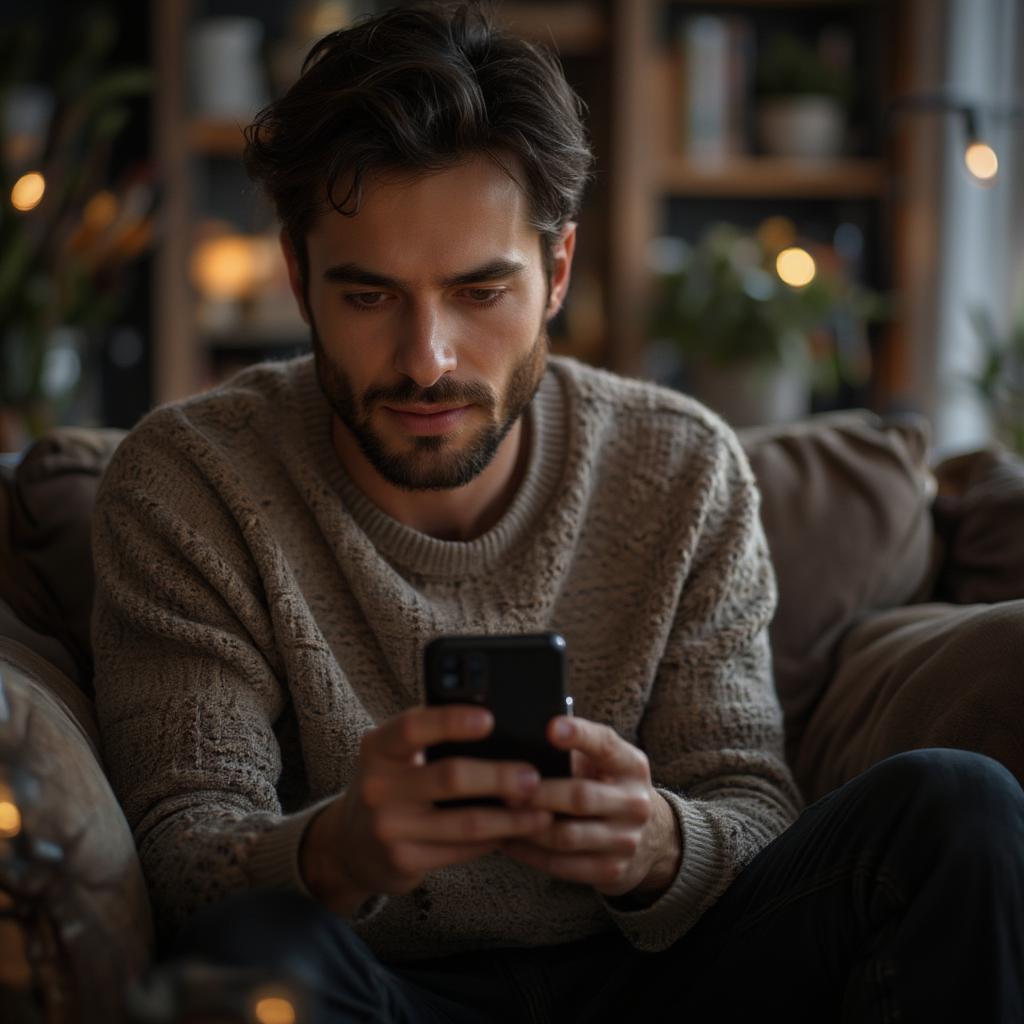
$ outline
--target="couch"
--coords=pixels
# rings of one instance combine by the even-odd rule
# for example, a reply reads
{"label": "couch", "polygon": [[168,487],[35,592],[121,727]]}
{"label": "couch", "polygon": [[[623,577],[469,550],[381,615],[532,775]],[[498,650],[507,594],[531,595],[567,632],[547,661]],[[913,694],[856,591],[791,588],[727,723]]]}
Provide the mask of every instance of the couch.
{"label": "couch", "polygon": [[[808,800],[813,800],[889,754],[921,746],[950,746],[980,751],[1001,760],[1024,782],[1024,490],[1024,461],[995,447],[929,465],[927,424],[916,416],[886,421],[862,410],[817,416],[789,426],[742,431],[741,439],[762,490],[762,516],[779,582],[779,606],[771,630],[777,685],[786,723],[787,757]],[[105,466],[122,433],[69,428],[53,431],[33,445],[16,466],[0,466],[0,1017],[14,1021],[173,1020],[188,998],[165,984],[154,996],[154,935],[143,877],[127,823],[105,778],[93,706],[89,624],[93,582],[89,535],[92,501]]]}

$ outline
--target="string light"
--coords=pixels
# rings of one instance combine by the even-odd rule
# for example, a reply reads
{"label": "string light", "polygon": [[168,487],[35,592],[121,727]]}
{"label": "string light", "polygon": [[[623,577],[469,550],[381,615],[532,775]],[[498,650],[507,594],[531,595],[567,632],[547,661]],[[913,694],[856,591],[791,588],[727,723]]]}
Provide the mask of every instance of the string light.
{"label": "string light", "polygon": [[781,251],[776,258],[776,272],[783,282],[793,287],[804,287],[812,281],[816,275],[816,264],[810,253],[798,246],[791,246]]}
{"label": "string light", "polygon": [[37,207],[42,200],[46,187],[45,179],[40,172],[30,172],[21,176],[15,183],[11,192],[11,203],[19,212],[27,212]]}
{"label": "string light", "polygon": [[975,184],[986,187],[993,185],[997,179],[999,168],[998,154],[979,129],[982,120],[990,131],[995,124],[1024,124],[1024,108],[1018,104],[1002,104],[984,103],[939,93],[938,94],[905,96],[895,101],[888,109],[886,115],[890,120],[902,111],[935,112],[954,115],[962,121],[965,142],[963,156],[966,168]]}
{"label": "string light", "polygon": [[991,146],[978,140],[969,143],[965,150],[964,157],[965,164],[969,172],[979,183],[990,184],[994,181],[998,173],[999,163],[997,154]]}

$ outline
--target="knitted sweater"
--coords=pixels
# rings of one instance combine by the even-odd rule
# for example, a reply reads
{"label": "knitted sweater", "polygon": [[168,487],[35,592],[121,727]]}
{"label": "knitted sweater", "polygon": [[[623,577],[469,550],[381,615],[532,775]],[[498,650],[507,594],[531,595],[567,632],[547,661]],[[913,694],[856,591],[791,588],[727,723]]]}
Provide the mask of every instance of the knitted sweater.
{"label": "knitted sweater", "polygon": [[404,959],[474,948],[561,943],[617,927],[640,950],[663,949],[691,927],[750,859],[794,819],[800,802],[782,756],[782,719],[773,688],[767,632],[776,597],[754,481],[734,435],[718,419],[685,396],[554,358],[530,408],[529,466],[511,504],[495,527],[471,542],[440,541],[384,515],[347,477],[331,448],[329,407],[319,391],[311,355],[248,369],[213,392],[151,412],[120,445],[102,483],[93,524],[97,587],[93,624],[97,701],[106,766],[135,835],[160,930],[168,937],[198,908],[243,888],[304,888],[297,864],[302,831],[323,803],[354,777],[361,733],[422,699],[422,647],[435,635],[557,631],[567,639],[569,687],[578,716],[607,724],[647,753],[655,785],[675,812],[682,844],[681,868],[667,891],[648,906],[625,910],[586,886],[555,880],[497,853],[434,873],[410,895],[372,898],[352,919],[357,933],[383,958]]}

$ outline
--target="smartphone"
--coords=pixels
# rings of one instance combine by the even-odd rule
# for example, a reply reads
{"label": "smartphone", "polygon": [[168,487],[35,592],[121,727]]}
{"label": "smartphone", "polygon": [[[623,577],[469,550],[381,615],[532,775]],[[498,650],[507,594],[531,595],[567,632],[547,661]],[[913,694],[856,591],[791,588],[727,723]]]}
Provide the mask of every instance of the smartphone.
{"label": "smartphone", "polygon": [[[428,761],[454,756],[531,762],[543,778],[568,777],[571,773],[570,753],[553,747],[545,734],[551,718],[572,713],[572,699],[566,692],[565,639],[554,633],[499,636],[447,636],[430,641],[425,650],[425,688],[427,705],[475,704],[491,711],[495,723],[491,734],[479,741],[442,743],[426,749]],[[498,799],[445,801],[446,806],[473,804],[498,805]]]}

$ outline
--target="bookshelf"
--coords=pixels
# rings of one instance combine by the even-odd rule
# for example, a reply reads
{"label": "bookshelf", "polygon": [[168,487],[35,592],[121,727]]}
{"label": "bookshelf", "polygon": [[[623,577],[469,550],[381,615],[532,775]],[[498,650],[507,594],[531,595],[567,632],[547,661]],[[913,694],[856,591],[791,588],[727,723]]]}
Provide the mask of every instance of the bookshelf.
{"label": "bookshelf", "polygon": [[[623,122],[619,130],[625,185],[613,207],[620,332],[610,363],[623,373],[645,373],[644,317],[650,301],[652,277],[646,258],[649,240],[667,234],[692,241],[714,220],[729,220],[751,229],[765,218],[781,213],[819,233],[850,219],[865,238],[864,282],[882,292],[896,291],[908,275],[900,233],[899,196],[908,187],[903,168],[906,153],[886,133],[885,109],[893,96],[913,86],[903,55],[928,7],[909,0],[639,0],[623,5],[621,16],[627,20],[615,75]],[[766,151],[759,132],[757,62],[772,34],[791,33],[807,38],[835,26],[830,41],[851,46],[849,69],[854,93],[840,151],[802,159]],[[746,67],[742,110],[735,116],[734,137],[714,153],[687,152],[686,67],[681,41],[684,25],[700,17],[740,27]],[[876,371],[862,401],[882,408],[905,388],[905,321],[872,332]],[[902,321],[912,311],[899,307]]]}
{"label": "bookshelf", "polygon": [[815,164],[791,159],[774,157],[735,157],[719,166],[710,166],[692,161],[681,155],[664,159],[657,167],[657,186],[663,193],[696,196],[718,196],[742,198],[796,198],[819,197],[843,199],[876,199],[884,196],[887,186],[887,164],[881,159],[847,159]]}
{"label": "bookshelf", "polygon": [[[720,15],[781,27],[834,16],[878,29],[880,52],[870,55],[886,77],[897,28],[906,32],[907,0],[653,0],[553,0],[549,2],[506,2],[495,5],[501,21],[527,38],[556,47],[569,78],[588,106],[588,121],[598,161],[598,176],[588,193],[580,224],[581,243],[567,307],[554,333],[557,348],[626,374],[643,374],[651,277],[646,258],[650,240],[672,228],[681,210],[728,209],[730,204],[764,207],[790,202],[853,205],[888,232],[897,221],[886,214],[893,176],[892,153],[876,139],[836,158],[813,163],[749,150],[712,162],[692,159],[679,144],[679,58],[671,45],[681,21],[692,15]],[[159,87],[156,105],[156,147],[165,182],[162,239],[156,263],[154,338],[154,399],[162,402],[187,395],[211,382],[211,358],[219,352],[229,366],[304,340],[303,332],[248,324],[212,332],[199,326],[196,290],[188,277],[200,216],[202,175],[238,163],[244,142],[238,121],[193,116],[188,105],[185,58],[189,25],[217,5],[186,1],[152,3],[152,21]],[[877,119],[890,81],[875,84],[867,117]],[[900,277],[897,265],[884,270],[895,281]],[[892,238],[878,234],[877,247],[888,245]]]}

